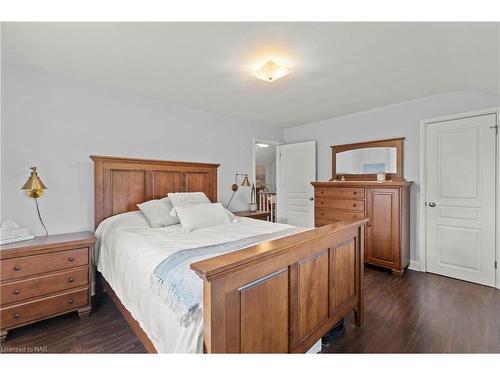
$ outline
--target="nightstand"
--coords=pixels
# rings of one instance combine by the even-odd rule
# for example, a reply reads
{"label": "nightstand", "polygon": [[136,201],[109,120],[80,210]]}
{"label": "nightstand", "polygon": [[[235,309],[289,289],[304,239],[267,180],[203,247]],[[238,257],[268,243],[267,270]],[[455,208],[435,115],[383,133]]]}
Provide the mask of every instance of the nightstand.
{"label": "nightstand", "polygon": [[9,330],[59,315],[75,311],[79,314],[80,318],[88,316],[91,310],[90,296],[91,264],[91,252],[96,239],[91,232],[74,233],[37,237],[31,240],[8,244],[0,246],[0,341],[4,341]]}
{"label": "nightstand", "polygon": [[240,211],[238,212],[233,212],[234,215],[242,217],[246,217],[263,220],[268,220],[270,213],[269,211]]}

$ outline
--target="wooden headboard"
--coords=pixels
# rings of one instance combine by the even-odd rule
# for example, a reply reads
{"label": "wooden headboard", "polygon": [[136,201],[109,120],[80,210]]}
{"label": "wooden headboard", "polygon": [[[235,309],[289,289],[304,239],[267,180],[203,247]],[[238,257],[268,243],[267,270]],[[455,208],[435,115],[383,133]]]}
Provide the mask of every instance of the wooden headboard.
{"label": "wooden headboard", "polygon": [[152,199],[165,197],[169,192],[204,192],[212,202],[217,202],[217,169],[220,164],[173,161],[152,160],[90,155],[94,163],[95,181],[95,228],[102,220],[117,214],[137,210],[136,204]]}

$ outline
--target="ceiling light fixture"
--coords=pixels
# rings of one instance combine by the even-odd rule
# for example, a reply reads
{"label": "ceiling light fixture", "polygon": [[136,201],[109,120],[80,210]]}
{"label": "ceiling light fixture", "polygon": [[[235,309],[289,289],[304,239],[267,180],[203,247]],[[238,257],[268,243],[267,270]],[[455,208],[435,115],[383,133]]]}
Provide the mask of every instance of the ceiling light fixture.
{"label": "ceiling light fixture", "polygon": [[273,82],[291,73],[291,70],[285,67],[279,65],[275,63],[271,60],[270,60],[252,73],[257,78],[267,82]]}
{"label": "ceiling light fixture", "polygon": [[257,146],[262,148],[266,148],[270,146],[269,144],[261,143],[256,143]]}

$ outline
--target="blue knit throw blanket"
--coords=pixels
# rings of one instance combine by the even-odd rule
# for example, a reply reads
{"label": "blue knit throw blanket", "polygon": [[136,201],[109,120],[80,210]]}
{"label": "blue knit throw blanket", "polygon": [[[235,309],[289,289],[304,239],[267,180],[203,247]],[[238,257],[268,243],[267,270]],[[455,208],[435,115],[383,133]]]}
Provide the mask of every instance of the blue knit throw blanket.
{"label": "blue knit throw blanket", "polygon": [[155,294],[160,296],[162,302],[181,315],[180,324],[186,327],[202,316],[202,305],[203,281],[190,268],[190,264],[195,262],[241,249],[263,242],[298,233],[305,229],[296,227],[275,232],[249,237],[234,241],[195,248],[183,249],[176,252],[164,259],[155,269],[151,275],[151,286]]}

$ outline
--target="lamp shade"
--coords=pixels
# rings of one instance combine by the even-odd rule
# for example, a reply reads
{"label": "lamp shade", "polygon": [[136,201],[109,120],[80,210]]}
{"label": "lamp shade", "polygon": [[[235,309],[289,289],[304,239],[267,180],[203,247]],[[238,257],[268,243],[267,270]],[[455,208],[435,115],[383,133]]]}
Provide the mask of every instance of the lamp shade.
{"label": "lamp shade", "polygon": [[25,190],[27,195],[31,197],[36,198],[40,197],[43,193],[43,190],[48,188],[43,184],[36,171],[37,167],[31,167],[32,171],[30,176],[26,182],[21,189]]}
{"label": "lamp shade", "polygon": [[250,183],[247,175],[245,175],[243,180],[242,181],[241,186],[247,187],[250,186]]}

